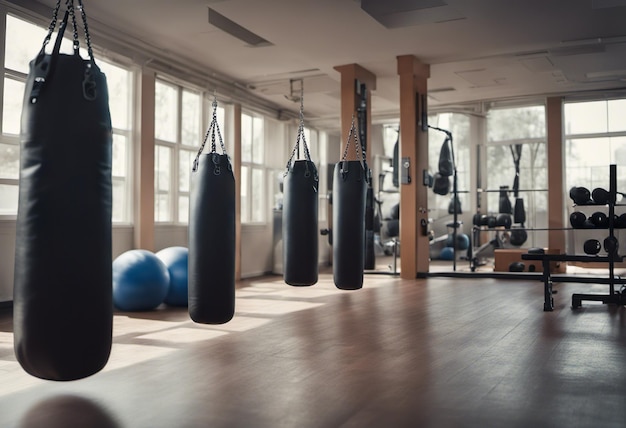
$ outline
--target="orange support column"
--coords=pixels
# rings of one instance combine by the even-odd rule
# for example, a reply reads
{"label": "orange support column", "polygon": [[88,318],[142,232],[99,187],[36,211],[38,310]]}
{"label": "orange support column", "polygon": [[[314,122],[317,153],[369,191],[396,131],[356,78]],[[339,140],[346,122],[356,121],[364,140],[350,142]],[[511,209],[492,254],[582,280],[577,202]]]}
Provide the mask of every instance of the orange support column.
{"label": "orange support column", "polygon": [[[562,97],[548,97],[547,102],[546,115],[547,133],[548,181],[548,228],[560,229],[565,226],[564,217],[565,209],[563,199],[563,138]],[[550,230],[548,236],[548,247],[551,249],[557,249],[565,254],[565,232],[562,230]]]}
{"label": "orange support column", "polygon": [[[364,68],[356,64],[348,64],[334,67],[341,75],[341,150],[339,155],[341,156],[345,149],[353,115],[356,122],[357,114],[357,109],[360,99],[360,95],[357,91],[357,82],[365,85],[367,90],[366,125],[365,135],[367,136],[366,146],[367,148],[367,161],[370,162],[369,155],[371,151],[371,136],[369,130],[371,123],[371,91],[376,90],[376,76]],[[347,160],[358,160],[354,146],[352,144],[347,156]]]}
{"label": "orange support column", "polygon": [[400,146],[399,150],[400,188],[400,233],[401,255],[401,277],[407,279],[425,276],[429,269],[429,242],[427,234],[428,210],[428,187],[423,184],[423,171],[428,171],[428,132],[422,128],[421,123],[426,114],[427,79],[430,75],[430,67],[411,55],[397,56],[397,67],[400,80]]}

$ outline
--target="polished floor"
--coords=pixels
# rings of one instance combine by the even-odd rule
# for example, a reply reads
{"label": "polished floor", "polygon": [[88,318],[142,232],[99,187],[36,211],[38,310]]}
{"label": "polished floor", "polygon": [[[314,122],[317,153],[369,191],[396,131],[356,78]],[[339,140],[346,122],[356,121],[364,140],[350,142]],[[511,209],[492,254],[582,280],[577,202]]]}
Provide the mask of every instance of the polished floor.
{"label": "polished floor", "polygon": [[42,381],[25,374],[13,357],[11,315],[7,310],[0,317],[0,427],[238,427],[443,427],[626,427],[626,308],[587,302],[576,312],[569,308],[572,292],[604,292],[607,286],[583,284],[558,284],[554,312],[543,312],[543,289],[540,281],[450,278],[433,278],[412,281],[381,275],[367,275],[362,291],[337,291],[329,274],[323,274],[316,286],[296,288],[285,285],[279,276],[244,282],[237,291],[236,318],[221,327],[193,324],[184,309],[160,308],[152,312],[116,313],[114,321],[114,342],[110,361],[103,371],[85,379],[69,382]]}

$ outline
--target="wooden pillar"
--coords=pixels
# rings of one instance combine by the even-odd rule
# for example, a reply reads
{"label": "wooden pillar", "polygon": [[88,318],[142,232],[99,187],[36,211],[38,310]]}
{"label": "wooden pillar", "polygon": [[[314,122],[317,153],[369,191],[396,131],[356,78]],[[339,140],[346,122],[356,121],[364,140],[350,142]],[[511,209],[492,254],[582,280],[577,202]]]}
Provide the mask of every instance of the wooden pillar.
{"label": "wooden pillar", "polygon": [[[564,173],[563,168],[563,132],[562,97],[549,97],[547,100],[546,116],[547,130],[547,151],[548,177],[548,228],[553,228],[557,229],[565,227],[565,210],[563,193],[564,189],[563,177]],[[551,249],[558,249],[565,254],[565,231],[561,230],[550,230],[548,233],[548,247]]]}
{"label": "wooden pillar", "polygon": [[134,217],[134,247],[154,251],[155,243],[154,235],[155,215],[154,191],[155,149],[155,86],[156,76],[155,71],[144,69],[140,76],[140,81],[138,86],[140,91],[137,121],[140,125],[138,129],[138,138],[139,144],[135,151],[135,165],[136,177],[134,187],[135,194]]}
{"label": "wooden pillar", "polygon": [[241,280],[241,202],[241,187],[244,183],[241,183],[241,167],[242,163],[241,148],[241,123],[242,109],[240,104],[235,104],[233,118],[233,170],[236,184],[235,189],[235,229],[236,233],[235,244],[235,278],[237,281]]}
{"label": "wooden pillar", "polygon": [[[341,150],[339,156],[343,155],[351,125],[353,115],[356,123],[357,117],[357,108],[360,100],[360,96],[357,92],[356,82],[365,84],[367,89],[367,107],[366,114],[367,118],[366,127],[366,133],[367,161],[370,162],[371,142],[371,134],[369,131],[371,127],[371,91],[376,90],[376,76],[364,68],[356,64],[349,64],[334,67],[334,69],[340,72],[341,76]],[[358,160],[355,148],[352,143],[347,155],[347,160]]]}
{"label": "wooden pillar", "polygon": [[[423,171],[428,171],[428,132],[421,127],[422,115],[426,108],[427,80],[430,75],[430,67],[411,55],[397,56],[397,68],[400,79],[400,142],[399,155],[400,183],[400,213],[401,277],[407,279],[412,279],[425,276],[429,269],[429,242],[426,230],[428,219],[428,187],[423,184]],[[403,179],[407,172],[410,179],[409,183]]]}

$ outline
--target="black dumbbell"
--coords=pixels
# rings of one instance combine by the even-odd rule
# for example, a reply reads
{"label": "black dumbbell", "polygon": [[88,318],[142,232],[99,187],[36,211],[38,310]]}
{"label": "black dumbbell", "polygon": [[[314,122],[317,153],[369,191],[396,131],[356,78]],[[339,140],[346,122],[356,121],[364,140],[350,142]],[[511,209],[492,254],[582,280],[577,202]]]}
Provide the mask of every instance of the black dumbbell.
{"label": "black dumbbell", "polygon": [[585,241],[583,245],[583,249],[586,254],[595,255],[599,253],[602,247],[601,246],[600,242],[596,239],[590,239]]}
{"label": "black dumbbell", "polygon": [[609,200],[609,193],[606,189],[600,188],[595,188],[592,192],[591,196],[595,204],[604,205],[608,204]]}
{"label": "black dumbbell", "polygon": [[571,213],[570,218],[570,224],[571,224],[573,228],[577,229],[584,228],[585,226],[585,222],[587,219],[585,214],[581,212],[577,211]]}
{"label": "black dumbbell", "polygon": [[569,192],[569,195],[576,205],[587,205],[594,201],[591,200],[591,193],[587,188],[583,187],[572,187]]}
{"label": "black dumbbell", "polygon": [[614,236],[610,236],[604,239],[604,250],[610,255],[618,254],[617,253],[619,247],[619,243],[616,237]]}
{"label": "black dumbbell", "polygon": [[511,214],[501,213],[496,218],[496,226],[504,227],[506,229],[510,229],[510,228],[512,224]]}
{"label": "black dumbbell", "polygon": [[608,228],[609,224],[608,220],[608,216],[603,212],[597,211],[599,212],[595,212],[591,215],[589,219],[593,225],[597,228]]}
{"label": "black dumbbell", "polygon": [[509,272],[523,272],[525,268],[525,264],[522,262],[511,262],[509,266]]}

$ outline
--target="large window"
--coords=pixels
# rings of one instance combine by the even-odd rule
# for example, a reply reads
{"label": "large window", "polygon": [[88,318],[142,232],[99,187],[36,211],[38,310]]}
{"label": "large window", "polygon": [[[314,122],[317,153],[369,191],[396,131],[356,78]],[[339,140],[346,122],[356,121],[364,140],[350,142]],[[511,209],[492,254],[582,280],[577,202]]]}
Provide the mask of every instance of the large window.
{"label": "large window", "polygon": [[[206,132],[203,126],[211,121],[213,108],[203,108],[203,96],[201,92],[172,83],[163,79],[157,79],[155,89],[155,222],[185,224],[188,222],[192,165]],[[221,132],[224,133],[224,108],[217,107],[217,119]],[[211,138],[209,137],[203,153],[210,151]],[[216,143],[219,147],[219,139],[216,134]],[[202,120],[204,110],[206,120]],[[210,104],[212,100],[205,103]]]}
{"label": "large window", "polygon": [[[526,227],[543,228],[547,227],[547,169],[546,144],[545,105],[490,109],[487,119],[486,167],[481,168],[483,175],[482,187],[490,191],[486,194],[489,212],[497,212],[499,207],[499,190],[501,186],[508,186],[511,205],[515,205],[515,198],[512,190],[516,173],[513,153],[519,154],[519,197],[523,199],[526,213]],[[530,240],[539,239],[538,234],[529,234]],[[529,241],[526,245],[537,244]]]}
{"label": "large window", "polygon": [[[29,70],[29,63],[37,54],[42,44],[47,30],[11,15],[6,15],[6,24],[4,71],[1,109],[0,134],[0,215],[14,216],[17,212],[19,176],[19,144],[20,120],[26,80]],[[131,70],[97,59],[97,63],[107,76],[113,131],[113,207],[112,220],[117,223],[129,223],[132,215],[130,200],[130,142],[132,126],[130,108],[133,94]],[[61,50],[66,53],[71,51],[71,43],[65,42]]]}
{"label": "large window", "polygon": [[626,188],[626,122],[626,99],[608,100],[564,103],[565,161],[565,183],[566,189],[576,186],[582,186],[592,190],[597,187],[609,188],[609,164],[615,164],[623,167],[618,169],[618,190]]}
{"label": "large window", "polygon": [[264,122],[263,117],[243,112],[241,120],[241,149],[242,153],[241,180],[241,219],[242,223],[261,223],[266,221],[265,204],[266,196],[264,157]]}

